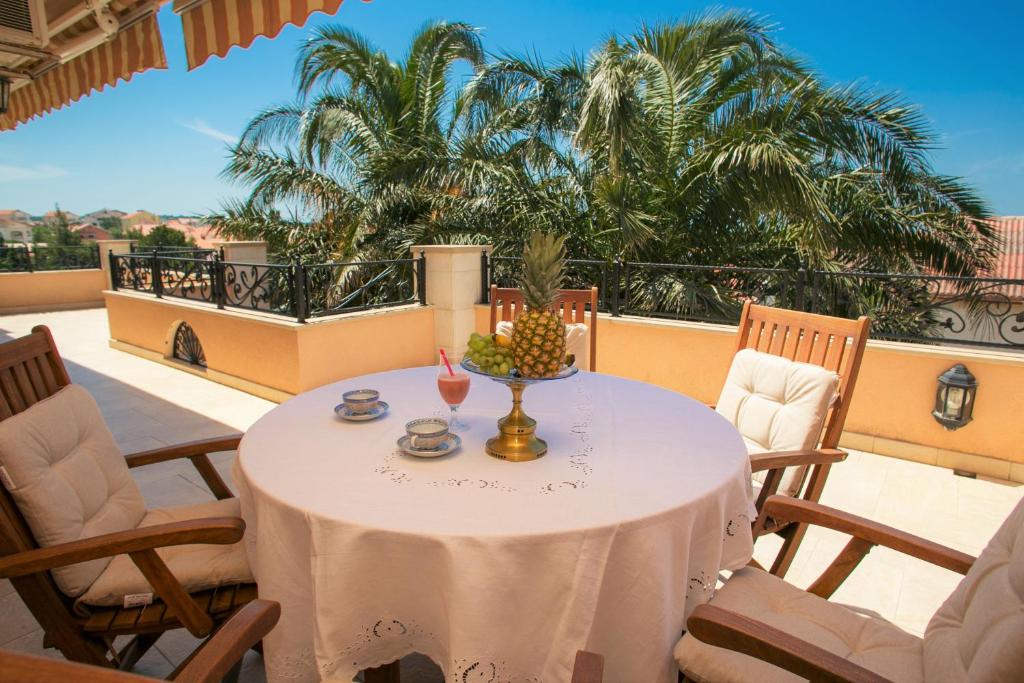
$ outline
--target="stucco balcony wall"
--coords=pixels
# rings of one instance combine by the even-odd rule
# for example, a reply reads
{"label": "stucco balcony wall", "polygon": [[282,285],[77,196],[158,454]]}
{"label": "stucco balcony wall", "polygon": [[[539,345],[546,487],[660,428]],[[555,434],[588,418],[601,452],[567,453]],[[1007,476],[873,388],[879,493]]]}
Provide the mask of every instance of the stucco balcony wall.
{"label": "stucco balcony wall", "polygon": [[78,270],[64,270],[0,273],[0,315],[100,307],[104,304],[103,291],[107,288],[105,272],[101,269],[82,269]]}
{"label": "stucco balcony wall", "polygon": [[[146,294],[106,291],[105,296],[112,347],[166,363],[266,398],[278,401],[329,382],[373,372],[424,365],[434,362],[433,308],[411,305],[334,316],[300,324],[281,317],[227,309],[222,311],[208,305],[173,299],[158,299]],[[174,334],[182,321],[190,324],[202,345],[208,368],[204,369],[173,359]]]}

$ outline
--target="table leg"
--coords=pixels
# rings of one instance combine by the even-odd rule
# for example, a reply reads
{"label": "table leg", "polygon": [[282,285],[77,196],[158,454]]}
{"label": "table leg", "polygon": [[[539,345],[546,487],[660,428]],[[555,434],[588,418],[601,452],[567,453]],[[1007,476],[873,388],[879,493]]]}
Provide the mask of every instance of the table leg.
{"label": "table leg", "polygon": [[400,661],[396,661],[379,667],[365,670],[364,675],[364,683],[400,683]]}

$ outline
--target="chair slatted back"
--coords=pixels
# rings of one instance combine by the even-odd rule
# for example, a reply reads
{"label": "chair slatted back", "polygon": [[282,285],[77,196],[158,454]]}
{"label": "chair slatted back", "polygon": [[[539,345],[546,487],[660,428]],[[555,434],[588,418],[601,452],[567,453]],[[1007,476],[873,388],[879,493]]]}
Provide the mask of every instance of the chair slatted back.
{"label": "chair slatted back", "polygon": [[[598,294],[597,286],[589,289],[569,290],[561,290],[551,308],[552,312],[562,315],[565,324],[584,323],[588,325],[590,360],[590,371],[596,371],[596,345]],[[515,288],[501,288],[491,284],[490,295],[490,332],[494,334],[498,321],[514,321],[525,309],[524,297],[521,291]]]}
{"label": "chair slatted back", "polygon": [[744,305],[737,337],[736,352],[748,348],[796,361],[820,366],[837,373],[840,378],[839,393],[826,418],[824,433],[821,439],[821,448],[835,448],[838,444],[849,408],[849,399],[854,389],[870,328],[870,320],[865,316],[852,320],[752,304],[749,300]]}
{"label": "chair slatted back", "polygon": [[55,347],[49,330],[44,326],[36,326],[30,335],[4,343],[0,347],[0,421],[21,412],[37,402],[54,394],[62,387],[70,384],[70,379]]}

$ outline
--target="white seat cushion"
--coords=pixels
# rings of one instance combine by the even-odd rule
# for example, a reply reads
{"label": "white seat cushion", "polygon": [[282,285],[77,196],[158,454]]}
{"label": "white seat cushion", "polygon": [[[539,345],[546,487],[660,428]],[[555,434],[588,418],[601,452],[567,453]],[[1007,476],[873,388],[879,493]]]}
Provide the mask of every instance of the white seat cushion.
{"label": "white seat cushion", "polygon": [[[229,545],[186,545],[163,548],[156,550],[172,573],[190,593],[220,586],[254,582],[243,542]],[[112,606],[122,604],[125,595],[152,593],[152,588],[128,555],[118,555],[106,568],[84,594],[79,597],[76,605]],[[195,505],[158,509],[147,512],[140,527],[192,519],[215,517],[240,517],[240,504],[237,497]]]}
{"label": "white seat cushion", "polygon": [[[734,573],[712,599],[711,604],[736,612],[769,625],[829,651],[892,680],[907,683],[923,680],[921,639],[880,618],[868,616],[801,590],[759,569],[747,567]],[[674,654],[680,668],[689,680],[710,683],[788,682],[804,680],[773,665],[737,652],[707,645],[688,633],[677,644]],[[946,680],[939,677],[927,680]]]}
{"label": "white seat cushion", "polygon": [[926,680],[971,681],[1024,681],[1024,500],[1022,500],[999,529],[955,590],[931,619],[924,635],[924,669]]}
{"label": "white seat cushion", "polygon": [[[743,437],[749,454],[813,449],[818,445],[825,417],[831,404],[837,396],[839,377],[836,373],[815,365],[791,361],[785,358],[744,348],[735,355],[716,406],[717,411],[735,425]],[[778,492],[792,496],[799,494],[807,468],[787,468]],[[766,472],[757,472],[754,479],[763,483]]]}
{"label": "white seat cushion", "polygon": [[[45,547],[103,534],[134,529],[145,517],[145,503],[95,402],[84,388],[70,385],[24,411],[0,422],[0,462],[2,479],[40,546]],[[55,569],[52,573],[59,588],[73,598],[85,591],[110,563],[110,558]]]}

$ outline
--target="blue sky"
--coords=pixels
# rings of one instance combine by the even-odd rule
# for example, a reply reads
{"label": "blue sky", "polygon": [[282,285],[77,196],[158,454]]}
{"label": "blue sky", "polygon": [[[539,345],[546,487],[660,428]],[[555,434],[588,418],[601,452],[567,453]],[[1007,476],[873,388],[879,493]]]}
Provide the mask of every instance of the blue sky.
{"label": "blue sky", "polygon": [[[160,213],[200,213],[216,208],[221,198],[244,193],[219,178],[227,145],[259,108],[292,99],[294,51],[311,25],[344,21],[397,58],[402,54],[410,37],[427,19],[463,20],[483,28],[486,47],[493,52],[533,49],[546,58],[589,49],[612,31],[625,33],[642,23],[674,19],[709,7],[697,2],[598,0],[519,0],[512,2],[453,0],[375,0],[371,4],[347,0],[335,17],[315,16],[305,28],[288,27],[273,41],[261,38],[248,50],[234,49],[225,60],[214,58],[194,73],[186,72],[179,19],[166,8],[159,15],[170,69],[148,72],[11,132],[0,133],[0,207],[43,213],[56,203],[78,214],[107,206],[128,211],[143,208]],[[933,158],[938,172],[966,177],[1001,215],[1024,215],[1024,53],[1018,43],[1024,20],[1024,2],[925,1],[750,0],[716,6],[750,9],[779,24],[778,41],[814,66],[830,82],[857,81],[881,89],[898,91],[921,108],[943,141]]]}

